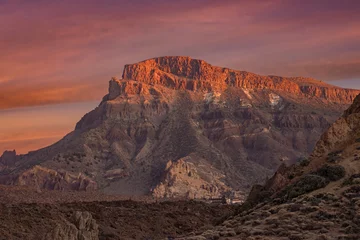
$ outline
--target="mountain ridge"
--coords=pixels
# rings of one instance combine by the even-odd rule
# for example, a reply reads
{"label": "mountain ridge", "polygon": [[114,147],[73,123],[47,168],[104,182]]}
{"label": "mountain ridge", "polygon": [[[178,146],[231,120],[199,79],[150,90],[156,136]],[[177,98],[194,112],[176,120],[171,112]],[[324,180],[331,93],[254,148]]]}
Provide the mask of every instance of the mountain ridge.
{"label": "mountain ridge", "polygon": [[[175,88],[191,90],[224,90],[227,86],[232,86],[252,89],[257,88],[265,88],[275,90],[280,90],[300,94],[304,94],[308,96],[324,98],[350,104],[354,99],[359,91],[354,89],[346,89],[331,85],[311,78],[297,77],[264,76],[245,71],[241,71],[225,68],[213,66],[205,61],[197,59],[193,59],[189,57],[176,56],[174,57],[162,57],[149,59],[133,64],[126,64],[123,71],[122,78],[142,82],[156,84],[161,83]],[[210,81],[213,85],[205,84]],[[173,74],[173,79],[172,77],[166,74]],[[180,77],[186,77],[186,81]],[[302,85],[301,83],[307,83],[307,85]]]}

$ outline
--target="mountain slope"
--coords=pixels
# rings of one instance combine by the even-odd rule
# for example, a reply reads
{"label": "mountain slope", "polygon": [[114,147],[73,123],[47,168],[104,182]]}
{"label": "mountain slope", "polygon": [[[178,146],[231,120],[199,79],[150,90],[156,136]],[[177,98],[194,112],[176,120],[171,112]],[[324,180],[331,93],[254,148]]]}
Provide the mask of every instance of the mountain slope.
{"label": "mountain slope", "polygon": [[[312,79],[302,78],[288,78],[272,76],[262,76],[251,73],[212,66],[204,61],[183,57],[162,57],[124,66],[123,80],[112,79],[109,84],[109,91],[98,107],[84,116],[77,124],[75,130],[53,145],[25,155],[16,156],[7,152],[0,160],[0,183],[9,183],[11,179],[21,176],[25,170],[40,164],[44,168],[59,170],[86,177],[88,182],[96,181],[97,188],[108,193],[132,195],[142,195],[152,193],[158,197],[216,197],[234,190],[238,196],[243,196],[254,183],[262,182],[277,169],[281,163],[290,164],[309,153],[322,132],[329,127],[360,91],[338,88]],[[78,186],[77,179],[72,182],[62,181],[62,189],[68,189],[67,183]]]}
{"label": "mountain slope", "polygon": [[197,236],[191,236],[184,239],[262,239],[266,240],[277,239],[360,239],[360,100],[360,94],[345,112],[321,137],[317,143],[313,153],[310,158],[290,167],[281,167],[273,177],[263,186],[255,186],[249,196],[246,204],[242,206],[242,212],[230,218],[222,224]]}

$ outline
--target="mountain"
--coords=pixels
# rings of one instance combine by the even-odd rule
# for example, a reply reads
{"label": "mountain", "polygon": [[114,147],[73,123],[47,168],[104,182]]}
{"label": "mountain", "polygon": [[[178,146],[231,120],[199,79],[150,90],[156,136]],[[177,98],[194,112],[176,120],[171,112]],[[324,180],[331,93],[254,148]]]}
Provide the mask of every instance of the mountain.
{"label": "mountain", "polygon": [[262,239],[266,240],[277,239],[360,239],[360,95],[358,95],[354,102],[334,124],[322,135],[310,157],[290,167],[282,166],[264,186],[254,186],[246,202],[241,208],[240,213],[231,217],[221,224],[196,236],[187,237],[182,239]]}
{"label": "mountain", "polygon": [[308,155],[321,135],[340,115],[351,103],[360,91],[340,88],[309,78],[294,77],[262,76],[247,72],[212,66],[204,61],[185,57],[160,57],[125,66],[121,80],[113,78],[109,83],[109,91],[97,108],[85,115],[76,125],[75,129],[58,142],[48,147],[22,155],[7,150],[0,159],[0,183],[14,185],[29,185],[42,189],[100,190],[109,194],[140,195],[151,194],[156,197],[186,197],[190,198],[215,197],[232,192],[242,198],[255,183],[263,183],[282,163],[289,165]]}

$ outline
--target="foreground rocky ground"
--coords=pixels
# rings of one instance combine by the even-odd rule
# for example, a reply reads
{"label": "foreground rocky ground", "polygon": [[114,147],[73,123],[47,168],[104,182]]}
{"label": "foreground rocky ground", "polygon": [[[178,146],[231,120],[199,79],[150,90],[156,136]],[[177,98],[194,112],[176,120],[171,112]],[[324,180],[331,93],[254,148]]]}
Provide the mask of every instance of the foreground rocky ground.
{"label": "foreground rocky ground", "polygon": [[[235,207],[227,205],[213,205],[192,201],[153,202],[149,200],[115,200],[110,197],[105,200],[99,197],[99,201],[90,201],[89,198],[79,202],[80,196],[65,195],[66,202],[50,202],[51,197],[43,192],[44,200],[33,198],[33,202],[13,201],[0,202],[0,240],[19,239],[69,240],[122,239],[172,239],[176,237],[187,236],[190,232],[198,233],[210,229],[235,213]],[[53,192],[53,199],[62,199],[61,193]],[[73,201],[76,196],[77,201]]]}

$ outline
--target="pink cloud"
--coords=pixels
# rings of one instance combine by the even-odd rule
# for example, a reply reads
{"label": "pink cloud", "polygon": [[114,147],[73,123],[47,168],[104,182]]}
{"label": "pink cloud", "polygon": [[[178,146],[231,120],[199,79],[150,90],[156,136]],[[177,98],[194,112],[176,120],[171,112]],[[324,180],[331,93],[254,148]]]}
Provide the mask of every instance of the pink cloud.
{"label": "pink cloud", "polygon": [[[306,1],[290,3],[286,1],[166,1],[157,0],[150,5],[145,1],[135,1],[130,4],[126,1],[111,1],[104,3],[93,1],[63,1],[59,2],[39,1],[12,1],[2,5],[0,12],[0,34],[3,38],[0,42],[0,85],[3,99],[2,108],[61,102],[81,101],[94,98],[106,93],[107,81],[113,75],[120,75],[124,64],[164,55],[187,55],[204,59],[213,64],[265,74],[292,75],[313,74],[326,80],[339,79],[347,76],[345,67],[333,72],[322,71],[324,65],[319,63],[325,60],[337,59],[342,54],[337,66],[345,65],[350,59],[359,58],[360,18],[357,13],[359,3],[345,7],[334,1],[327,1],[323,4]],[[314,70],[304,71],[304,62],[314,63]],[[21,92],[19,101],[10,95],[17,91]],[[81,86],[87,85],[88,94],[81,94]],[[35,97],[31,101],[21,97],[22,94]],[[356,71],[351,70],[351,77],[360,77]],[[97,89],[101,84],[103,91],[101,95]]]}

